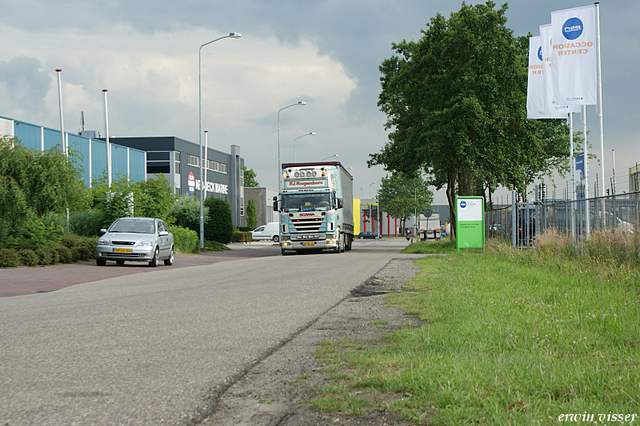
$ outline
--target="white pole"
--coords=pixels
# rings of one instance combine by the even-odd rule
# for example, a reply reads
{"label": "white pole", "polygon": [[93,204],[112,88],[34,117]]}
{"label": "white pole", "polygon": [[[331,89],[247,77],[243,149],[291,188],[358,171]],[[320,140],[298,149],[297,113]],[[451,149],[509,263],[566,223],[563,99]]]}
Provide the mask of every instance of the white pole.
{"label": "white pole", "polygon": [[[598,89],[597,110],[597,114],[599,118],[600,130],[601,160],[601,173],[602,193],[604,196],[605,190],[605,176],[604,153],[603,117],[603,105],[602,82],[601,52],[600,31],[600,25],[599,2],[595,2],[596,10],[596,47],[597,69],[597,81]],[[603,221],[602,226],[604,230],[606,227],[606,221],[602,215]],[[604,199],[602,199],[603,207],[604,212]]]}
{"label": "white pole", "polygon": [[208,159],[208,131],[204,130],[205,139],[205,143],[204,162],[203,166],[204,170],[204,176],[202,184],[203,198],[206,198],[207,184],[206,186],[208,171],[207,173]]}
{"label": "white pole", "polygon": [[570,156],[571,178],[571,206],[570,210],[571,216],[571,234],[573,239],[575,239],[575,233],[576,233],[574,216],[575,186],[575,163],[574,154],[573,123],[573,112],[571,112],[569,116],[570,122]]}
{"label": "white pole", "polygon": [[612,170],[613,180],[612,195],[616,195],[616,164],[615,151],[616,150],[612,149]]}
{"label": "white pole", "polygon": [[112,182],[111,157],[111,153],[109,137],[108,111],[107,94],[107,89],[103,89],[104,97],[105,124],[106,139],[107,161],[107,178],[108,188],[110,188]]}
{"label": "white pole", "polygon": [[61,143],[63,153],[68,157],[67,146],[64,132],[63,109],[62,99],[61,76],[61,69],[56,69],[58,86],[59,106],[60,121]]}
{"label": "white pole", "polygon": [[585,208],[586,213],[585,216],[586,221],[585,224],[585,234],[588,239],[590,235],[590,220],[589,197],[589,191],[588,168],[588,145],[587,128],[586,109],[586,105],[583,105],[582,108],[583,131],[584,137],[584,158],[583,162],[584,166],[584,186]]}

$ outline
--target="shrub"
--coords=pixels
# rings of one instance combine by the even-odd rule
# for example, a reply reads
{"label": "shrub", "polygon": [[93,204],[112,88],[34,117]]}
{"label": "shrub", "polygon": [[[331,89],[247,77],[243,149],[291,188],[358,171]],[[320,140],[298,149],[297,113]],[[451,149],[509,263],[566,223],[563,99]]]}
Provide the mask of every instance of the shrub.
{"label": "shrub", "polygon": [[0,267],[4,268],[11,267],[16,267],[20,265],[20,258],[16,251],[10,249],[6,249],[2,248],[0,251]]}
{"label": "shrub", "polygon": [[209,208],[209,220],[205,229],[205,241],[216,241],[223,244],[231,242],[233,231],[232,216],[230,204],[225,200],[213,197],[209,197],[204,202]]}
{"label": "shrub", "polygon": [[38,264],[41,265],[49,265],[53,263],[54,264],[52,251],[48,248],[42,247],[35,250],[36,255],[37,254],[39,259]]}
{"label": "shrub", "polygon": [[57,253],[59,258],[59,262],[62,263],[72,263],[73,261],[73,254],[71,250],[63,245],[59,245],[54,248],[54,249]]}
{"label": "shrub", "polygon": [[[187,196],[177,200],[169,210],[167,216],[168,222],[172,222],[176,225],[183,228],[187,228],[199,233],[200,229],[200,202],[198,198],[194,196]],[[204,206],[203,211],[205,226],[209,219],[209,207]]]}
{"label": "shrub", "polygon": [[39,262],[39,258],[37,254],[31,249],[22,249],[17,252],[19,258],[22,265],[29,266],[36,266]]}
{"label": "shrub", "polygon": [[251,242],[252,240],[252,235],[250,232],[246,232],[237,230],[234,230],[232,237],[232,242]]}
{"label": "shrub", "polygon": [[197,253],[199,249],[199,241],[198,234],[193,230],[174,225],[169,225],[169,231],[173,234],[174,240],[174,245],[176,250],[183,253]]}
{"label": "shrub", "polygon": [[73,261],[94,259],[95,256],[98,237],[87,237],[75,235],[65,235],[60,240],[61,244],[71,250],[72,257]]}
{"label": "shrub", "polygon": [[101,213],[99,211],[91,210],[85,210],[85,211],[70,213],[70,232],[79,236],[92,237],[99,236],[101,227],[102,219]]}

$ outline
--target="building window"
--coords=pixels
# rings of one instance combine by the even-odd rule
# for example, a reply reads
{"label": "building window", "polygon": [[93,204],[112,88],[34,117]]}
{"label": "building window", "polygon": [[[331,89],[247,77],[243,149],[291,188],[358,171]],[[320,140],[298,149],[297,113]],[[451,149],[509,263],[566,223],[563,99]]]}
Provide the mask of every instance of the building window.
{"label": "building window", "polygon": [[161,173],[166,174],[170,174],[170,152],[166,151],[148,151],[147,154],[147,174],[159,174]]}
{"label": "building window", "polygon": [[179,151],[175,151],[174,154],[174,173],[176,174],[180,174],[180,153]]}
{"label": "building window", "polygon": [[219,172],[222,173],[226,174],[227,172],[227,165],[225,164],[219,163]]}
{"label": "building window", "polygon": [[188,165],[191,166],[199,167],[200,163],[199,161],[199,157],[194,155],[188,155]]}

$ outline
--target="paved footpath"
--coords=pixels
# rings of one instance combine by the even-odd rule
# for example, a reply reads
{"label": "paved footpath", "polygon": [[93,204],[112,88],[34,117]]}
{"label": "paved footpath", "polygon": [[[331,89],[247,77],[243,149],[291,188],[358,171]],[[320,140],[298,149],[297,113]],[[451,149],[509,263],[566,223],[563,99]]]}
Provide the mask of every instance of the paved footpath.
{"label": "paved footpath", "polygon": [[106,267],[98,267],[94,261],[80,261],[73,264],[60,264],[49,266],[6,268],[0,268],[0,297],[8,297],[39,293],[51,292],[68,286],[134,274],[211,264],[228,261],[259,257],[280,255],[280,247],[271,243],[261,242],[257,243],[243,244],[239,243],[229,244],[231,251],[219,252],[205,252],[201,254],[176,254],[174,264],[166,267],[162,261],[157,268],[152,268],[143,262],[128,262],[123,265],[118,265],[114,262],[107,262]]}

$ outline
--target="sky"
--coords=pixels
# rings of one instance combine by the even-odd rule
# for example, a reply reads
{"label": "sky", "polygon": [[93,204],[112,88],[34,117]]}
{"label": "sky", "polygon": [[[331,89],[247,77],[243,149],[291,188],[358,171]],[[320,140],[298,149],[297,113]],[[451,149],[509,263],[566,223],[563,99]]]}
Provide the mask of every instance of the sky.
{"label": "sky", "polygon": [[[0,115],[59,130],[60,126],[56,69],[61,69],[62,93],[65,131],[79,133],[84,113],[84,130],[96,130],[105,136],[104,89],[108,89],[109,136],[174,136],[198,143],[198,50],[203,44],[233,32],[241,33],[241,39],[224,38],[202,48],[202,129],[208,131],[209,146],[228,153],[232,144],[238,145],[246,166],[256,171],[259,184],[275,190],[278,177],[278,144],[282,162],[293,162],[294,148],[297,162],[337,159],[353,174],[355,198],[374,196],[386,171],[380,166],[367,168],[368,154],[380,151],[388,139],[384,125],[386,118],[377,105],[380,88],[380,63],[393,55],[392,43],[419,39],[429,20],[438,13],[447,16],[461,7],[461,0],[250,0],[222,1],[110,0],[0,0]],[[616,191],[628,190],[628,169],[640,161],[640,84],[637,75],[640,63],[640,34],[637,30],[640,4],[637,0],[601,0],[600,5],[602,49],[603,107],[606,182],[613,177],[612,150],[615,150]],[[513,0],[509,4],[507,25],[516,35],[539,35],[538,26],[550,23],[552,11],[594,4],[584,0]],[[588,107],[587,118],[593,150],[599,154],[600,126],[594,107]],[[443,190],[435,195],[435,204],[447,204]],[[601,168],[593,159],[589,164],[592,174]],[[555,180],[559,193],[565,186],[565,180]],[[287,107],[302,100],[307,105]]]}

